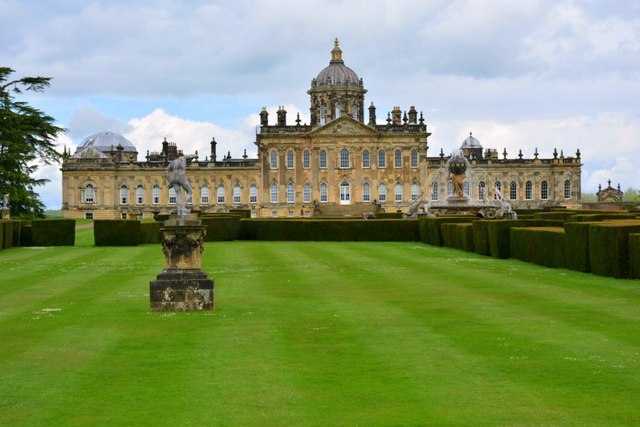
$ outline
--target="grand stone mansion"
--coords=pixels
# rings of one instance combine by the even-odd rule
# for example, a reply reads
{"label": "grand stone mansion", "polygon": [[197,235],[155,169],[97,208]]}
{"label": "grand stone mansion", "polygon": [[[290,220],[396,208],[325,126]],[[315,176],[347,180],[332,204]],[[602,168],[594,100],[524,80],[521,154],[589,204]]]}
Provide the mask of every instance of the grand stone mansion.
{"label": "grand stone mansion", "polygon": [[[188,202],[192,208],[204,212],[225,212],[236,209],[250,210],[253,217],[354,216],[378,212],[407,212],[411,203],[417,200],[443,200],[452,193],[451,183],[443,172],[448,156],[441,150],[437,156],[428,156],[428,132],[424,117],[413,105],[406,111],[397,106],[386,114],[382,124],[378,123],[375,104],[365,105],[365,84],[353,70],[345,65],[340,47],[336,39],[329,64],[312,79],[308,94],[310,98],[310,124],[302,124],[298,114],[292,122],[282,106],[275,113],[275,124],[264,107],[260,113],[260,124],[256,134],[257,158],[249,158],[246,153],[236,159],[229,153],[218,158],[215,138],[210,142],[211,152],[203,161],[196,157],[189,163],[187,176],[194,190]],[[176,199],[174,189],[169,189],[164,174],[167,163],[183,153],[174,142],[162,141],[159,152],[147,153],[145,160],[139,160],[135,145],[121,135],[107,131],[87,137],[73,154],[67,152],[62,166],[63,186],[63,215],[68,218],[123,219],[133,217],[144,218],[174,210]],[[496,188],[516,208],[536,208],[548,206],[577,206],[580,200],[581,164],[579,149],[574,157],[566,157],[555,149],[552,157],[541,158],[536,150],[533,158],[524,158],[521,152],[513,158],[494,149],[485,149],[472,134],[461,143],[460,149],[469,162],[472,173],[465,183],[465,192],[470,198],[495,197]]]}

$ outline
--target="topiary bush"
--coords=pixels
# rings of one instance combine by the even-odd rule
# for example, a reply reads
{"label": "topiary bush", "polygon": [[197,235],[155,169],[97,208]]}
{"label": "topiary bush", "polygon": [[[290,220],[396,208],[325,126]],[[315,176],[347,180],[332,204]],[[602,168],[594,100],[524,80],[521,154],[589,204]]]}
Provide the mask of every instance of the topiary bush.
{"label": "topiary bush", "polygon": [[75,243],[75,220],[71,219],[44,219],[42,220],[33,220],[31,223],[31,238],[33,246],[73,246]]}
{"label": "topiary bush", "polygon": [[140,220],[94,220],[94,240],[96,246],[137,246],[140,239]]}

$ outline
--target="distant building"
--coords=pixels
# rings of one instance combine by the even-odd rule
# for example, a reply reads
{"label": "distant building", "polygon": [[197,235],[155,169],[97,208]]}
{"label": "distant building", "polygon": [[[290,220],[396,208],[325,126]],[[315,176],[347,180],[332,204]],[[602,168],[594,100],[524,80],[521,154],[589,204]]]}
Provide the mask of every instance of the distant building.
{"label": "distant building", "polygon": [[[386,116],[385,124],[378,124],[374,103],[366,107],[364,82],[353,70],[345,65],[339,45],[336,39],[329,65],[320,71],[307,92],[310,97],[310,124],[302,124],[298,114],[293,123],[288,123],[287,113],[282,106],[277,110],[275,123],[269,124],[269,112],[263,107],[256,135],[258,158],[241,157],[232,159],[230,152],[218,159],[215,138],[211,142],[211,152],[202,160],[198,157],[189,164],[187,175],[194,190],[190,203],[192,208],[207,212],[224,212],[234,209],[249,209],[254,217],[359,216],[379,211],[406,212],[410,203],[418,198],[444,200],[452,191],[442,171],[448,156],[427,157],[429,133],[423,116],[412,105],[407,111],[395,106]],[[167,163],[183,153],[174,143],[162,142],[161,151],[147,154],[144,160],[139,160],[135,146],[125,138],[112,132],[101,132],[85,139],[74,154],[66,154],[62,167],[63,181],[63,216],[71,218],[111,218],[150,217],[155,213],[168,213],[175,205],[175,194],[168,187],[163,174]],[[580,154],[570,158],[554,152],[553,158],[541,159],[536,151],[533,159],[526,159],[520,154],[514,159],[508,159],[506,151],[500,159],[495,149],[484,150],[478,140],[470,134],[460,148],[471,164],[465,190],[470,197],[493,197],[495,185],[515,208],[557,205],[576,206],[580,199]]]}

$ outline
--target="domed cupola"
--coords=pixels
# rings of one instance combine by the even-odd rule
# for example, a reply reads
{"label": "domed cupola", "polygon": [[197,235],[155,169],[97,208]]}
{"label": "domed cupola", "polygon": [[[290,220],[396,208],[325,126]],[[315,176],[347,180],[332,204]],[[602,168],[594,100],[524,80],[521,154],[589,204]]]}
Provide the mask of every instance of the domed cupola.
{"label": "domed cupola", "polygon": [[469,137],[464,140],[460,148],[464,156],[465,157],[470,160],[482,160],[483,156],[483,148],[480,142],[477,138],[473,137],[472,132],[470,132]]}
{"label": "domed cupola", "polygon": [[[117,155],[121,157],[121,160],[130,160],[135,161],[137,157],[137,151],[135,146],[125,137],[117,133],[109,131],[102,131],[89,136],[84,139],[74,155],[73,158],[85,158],[89,157],[100,158]],[[99,156],[100,152],[105,156]]]}
{"label": "domed cupola", "polygon": [[338,118],[343,115],[348,115],[362,123],[364,119],[364,95],[366,91],[363,86],[363,82],[353,70],[344,64],[338,39],[335,39],[334,46],[331,52],[331,59],[329,65],[320,71],[316,78],[312,80],[310,89],[308,93],[311,99],[311,126],[323,125],[329,121]]}

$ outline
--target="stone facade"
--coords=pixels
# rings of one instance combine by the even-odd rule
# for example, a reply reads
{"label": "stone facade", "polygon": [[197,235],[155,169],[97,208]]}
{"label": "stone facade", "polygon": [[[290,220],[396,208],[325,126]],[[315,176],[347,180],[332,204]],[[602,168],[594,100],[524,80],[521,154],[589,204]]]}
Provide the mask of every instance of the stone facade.
{"label": "stone facade", "polygon": [[[189,208],[205,212],[224,212],[233,209],[248,209],[254,217],[279,217],[361,215],[378,212],[406,212],[417,198],[444,200],[451,192],[441,171],[448,158],[441,150],[440,155],[428,157],[428,131],[423,115],[412,106],[404,111],[397,106],[387,113],[385,123],[378,124],[374,103],[366,107],[369,117],[365,122],[365,87],[362,79],[343,62],[341,49],[336,39],[329,64],[310,83],[310,124],[302,124],[298,115],[291,124],[283,107],[277,110],[275,123],[269,123],[269,112],[263,107],[256,136],[258,158],[232,158],[229,153],[218,161],[215,139],[211,141],[211,152],[204,160],[196,159],[188,165],[187,176],[194,190]],[[71,218],[109,219],[151,216],[155,213],[169,213],[175,206],[163,174],[167,163],[182,153],[175,144],[164,141],[160,152],[147,154],[145,161],[138,161],[134,145],[107,132],[88,137],[74,155],[67,154],[63,167],[63,216]],[[473,173],[467,180],[469,198],[491,197],[496,183],[514,208],[553,206],[577,206],[580,199],[581,164],[579,150],[574,157],[565,157],[562,151],[548,158],[538,158],[524,159],[521,154],[512,159],[491,149],[484,150],[477,139],[470,135],[462,144],[461,150],[470,163]]]}

